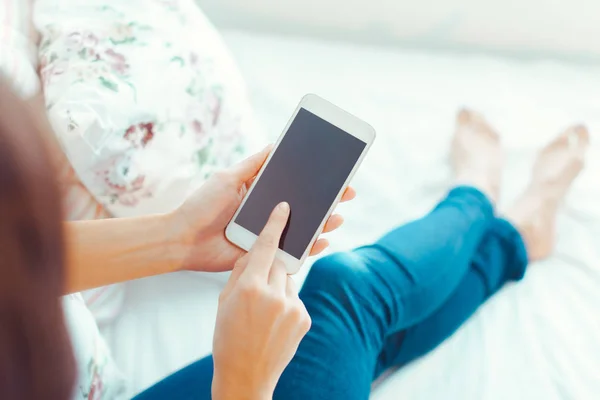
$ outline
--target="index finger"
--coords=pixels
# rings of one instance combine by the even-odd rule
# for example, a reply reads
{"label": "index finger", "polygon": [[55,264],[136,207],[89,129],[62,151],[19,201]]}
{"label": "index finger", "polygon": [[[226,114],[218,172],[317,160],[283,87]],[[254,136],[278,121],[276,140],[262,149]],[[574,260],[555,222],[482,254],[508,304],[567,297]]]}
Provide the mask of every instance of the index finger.
{"label": "index finger", "polygon": [[283,231],[288,221],[290,210],[289,204],[284,201],[275,207],[261,233],[248,253],[248,263],[242,275],[243,276],[257,276],[262,279],[268,280],[269,273],[275,257]]}

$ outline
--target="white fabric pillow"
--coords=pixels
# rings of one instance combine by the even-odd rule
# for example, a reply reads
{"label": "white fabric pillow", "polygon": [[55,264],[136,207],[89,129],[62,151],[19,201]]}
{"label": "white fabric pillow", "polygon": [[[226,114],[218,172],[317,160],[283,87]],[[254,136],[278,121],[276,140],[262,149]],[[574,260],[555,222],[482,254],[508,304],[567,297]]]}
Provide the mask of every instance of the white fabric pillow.
{"label": "white fabric pillow", "polygon": [[64,1],[40,0],[36,4],[35,23],[42,36],[40,47],[40,68],[50,120],[62,145],[78,176],[95,197],[113,216],[124,217],[170,211],[177,206],[215,170],[229,165],[247,151],[245,140],[254,136],[242,80],[220,38],[193,1],[133,0],[125,2],[114,0]]}

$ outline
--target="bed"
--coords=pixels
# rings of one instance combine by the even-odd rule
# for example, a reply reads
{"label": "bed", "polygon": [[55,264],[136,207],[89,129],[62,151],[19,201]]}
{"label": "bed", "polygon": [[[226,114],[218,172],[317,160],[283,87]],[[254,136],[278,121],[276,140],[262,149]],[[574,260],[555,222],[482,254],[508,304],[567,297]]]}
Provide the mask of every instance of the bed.
{"label": "bed", "polygon": [[[371,399],[445,399],[595,399],[600,391],[600,65],[550,61],[531,61],[470,54],[405,50],[228,31],[224,33],[248,84],[254,108],[268,138],[276,138],[302,94],[315,92],[373,124],[379,136],[353,183],[359,194],[356,201],[340,207],[347,220],[343,228],[330,237],[332,251],[346,249],[371,241],[394,226],[424,213],[447,191],[450,177],[448,151],[456,109],[465,104],[483,112],[499,131],[508,154],[500,208],[510,203],[527,182],[529,169],[537,149],[570,123],[585,122],[593,134],[587,167],[571,191],[560,214],[558,246],[554,257],[532,265],[521,284],[507,286],[446,342],[430,354],[399,371],[394,371],[375,385]],[[133,391],[139,391],[169,373],[210,352],[218,294],[227,276],[185,272],[128,283],[124,310],[114,323],[102,328],[118,364],[131,379]],[[301,281],[309,266],[297,277]]]}

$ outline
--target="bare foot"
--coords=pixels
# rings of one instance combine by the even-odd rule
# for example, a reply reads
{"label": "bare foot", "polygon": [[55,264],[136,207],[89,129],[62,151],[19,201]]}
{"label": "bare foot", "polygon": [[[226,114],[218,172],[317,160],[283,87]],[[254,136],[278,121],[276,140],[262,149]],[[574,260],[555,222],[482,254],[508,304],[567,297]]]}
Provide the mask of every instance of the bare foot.
{"label": "bare foot", "polygon": [[582,126],[575,126],[567,130],[541,150],[534,165],[532,178],[528,188],[507,214],[507,218],[515,225],[522,235],[528,251],[530,261],[542,259],[550,255],[555,245],[556,221],[559,205],[573,182],[583,168],[585,152],[589,143],[589,134],[586,128]]}
{"label": "bare foot", "polygon": [[490,126],[480,114],[463,108],[457,115],[456,124],[456,130],[453,141],[452,150],[452,162],[457,185],[468,185],[473,186],[485,193],[492,202],[496,203],[498,199],[503,159],[503,154],[498,134]]}

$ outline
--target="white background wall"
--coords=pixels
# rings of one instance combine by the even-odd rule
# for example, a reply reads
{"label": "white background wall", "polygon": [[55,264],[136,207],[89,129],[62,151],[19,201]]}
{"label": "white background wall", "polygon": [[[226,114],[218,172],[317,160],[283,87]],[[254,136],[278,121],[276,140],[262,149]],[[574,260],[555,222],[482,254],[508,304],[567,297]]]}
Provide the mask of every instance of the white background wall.
{"label": "white background wall", "polygon": [[600,0],[198,0],[201,6],[218,26],[253,30],[307,35],[341,39],[386,43],[390,42],[432,47],[473,48],[488,48],[521,54],[564,54],[574,56],[591,55],[600,56]]}

